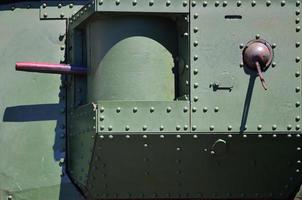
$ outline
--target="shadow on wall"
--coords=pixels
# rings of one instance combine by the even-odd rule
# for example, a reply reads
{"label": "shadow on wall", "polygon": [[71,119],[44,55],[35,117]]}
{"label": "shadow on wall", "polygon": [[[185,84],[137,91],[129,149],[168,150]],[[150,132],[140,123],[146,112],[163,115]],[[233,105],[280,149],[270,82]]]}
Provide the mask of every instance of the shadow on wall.
{"label": "shadow on wall", "polygon": [[56,121],[56,126],[54,131],[54,135],[53,156],[54,160],[59,163],[62,168],[61,180],[60,187],[60,196],[59,200],[70,200],[68,199],[79,200],[84,199],[75,186],[71,182],[65,170],[65,164],[62,162],[65,157],[66,145],[66,131],[65,98],[65,89],[61,88],[59,95],[60,99],[59,103],[55,104],[46,104],[26,105],[22,105],[11,107],[6,107],[3,117],[3,122],[24,122],[47,121]]}

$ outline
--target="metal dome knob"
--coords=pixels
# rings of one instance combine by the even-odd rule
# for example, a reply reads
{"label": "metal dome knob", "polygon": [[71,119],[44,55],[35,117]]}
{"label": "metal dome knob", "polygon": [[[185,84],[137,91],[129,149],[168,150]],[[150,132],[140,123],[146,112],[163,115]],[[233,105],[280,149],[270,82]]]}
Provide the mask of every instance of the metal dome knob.
{"label": "metal dome knob", "polygon": [[262,72],[268,68],[272,61],[273,57],[273,52],[272,48],[270,44],[264,40],[253,40],[248,43],[244,49],[242,54],[243,58],[244,66],[252,70],[253,70],[257,71],[263,87],[265,90],[267,89],[264,78]]}

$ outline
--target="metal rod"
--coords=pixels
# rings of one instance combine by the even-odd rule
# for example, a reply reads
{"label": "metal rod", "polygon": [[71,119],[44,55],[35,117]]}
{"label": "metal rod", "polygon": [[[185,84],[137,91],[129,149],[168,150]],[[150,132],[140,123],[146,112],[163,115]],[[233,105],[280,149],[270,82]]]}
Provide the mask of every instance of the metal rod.
{"label": "metal rod", "polygon": [[19,71],[39,72],[44,73],[64,74],[87,74],[87,68],[82,66],[77,66],[66,64],[57,64],[38,62],[17,62],[16,65],[16,70]]}

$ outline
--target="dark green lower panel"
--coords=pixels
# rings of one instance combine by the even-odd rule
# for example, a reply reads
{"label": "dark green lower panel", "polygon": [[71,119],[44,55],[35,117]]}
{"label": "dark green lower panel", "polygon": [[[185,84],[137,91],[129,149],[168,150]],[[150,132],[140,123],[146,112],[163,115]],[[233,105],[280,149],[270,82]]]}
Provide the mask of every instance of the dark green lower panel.
{"label": "dark green lower panel", "polygon": [[302,142],[300,135],[256,135],[206,135],[202,134],[174,135],[160,135],[156,134],[136,135],[97,135],[88,180],[87,196],[92,199],[118,199],[138,198],[142,199],[175,198],[225,199],[292,199],[301,183],[301,164],[302,152],[301,148]]}

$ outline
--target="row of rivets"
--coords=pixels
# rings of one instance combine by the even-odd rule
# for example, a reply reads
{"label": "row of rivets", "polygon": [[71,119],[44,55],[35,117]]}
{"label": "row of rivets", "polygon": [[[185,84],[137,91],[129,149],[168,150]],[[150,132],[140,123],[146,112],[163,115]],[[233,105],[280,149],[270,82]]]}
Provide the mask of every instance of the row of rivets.
{"label": "row of rivets", "polygon": [[[134,112],[132,113],[137,113],[139,109],[137,107],[133,107],[132,111]],[[169,113],[172,111],[172,108],[168,106],[166,109],[166,112]],[[154,107],[150,107],[149,111],[152,113],[155,112],[155,108]],[[117,113],[119,113],[123,110],[119,107],[117,107],[116,110]],[[106,110],[104,109],[106,108],[102,107],[99,109],[101,114],[102,113]],[[188,111],[188,107],[185,106],[183,109],[183,112],[187,112]]]}
{"label": "row of rivets", "polygon": [[[172,1],[171,0],[167,0],[165,5],[168,7],[172,4]],[[133,0],[132,3],[133,6],[136,6],[138,4],[138,0]],[[119,6],[121,2],[120,0],[115,0],[116,7],[117,6]],[[154,0],[149,0],[149,6],[153,6],[154,4]],[[187,1],[183,1],[182,4],[185,8],[188,4],[188,3]],[[103,6],[103,2],[105,1],[101,0],[99,2],[100,7],[102,4]]]}
{"label": "row of rivets", "polygon": [[[42,5],[42,9],[43,7],[45,9],[47,6],[46,2],[45,4],[44,2]],[[56,6],[59,8],[62,8],[63,5],[60,3]],[[69,3],[69,7],[70,9],[74,7],[75,6],[71,3],[70,5]]]}
{"label": "row of rivets", "polygon": [[[253,0],[254,1],[250,1],[252,2],[250,3],[252,7],[256,6],[257,5],[257,1]],[[284,0],[283,0],[280,2],[280,6],[283,7],[286,5],[286,1]],[[272,2],[269,0],[265,2],[267,7],[271,6]],[[208,6],[208,2],[207,1],[203,1],[202,4],[203,7],[207,7]],[[221,4],[220,1],[215,1],[214,4],[215,7],[217,7]],[[225,7],[229,4],[228,3],[227,1],[223,1],[222,4],[223,7]],[[238,1],[237,0],[236,4],[239,8],[242,4],[242,1]],[[192,7],[195,7],[197,5],[196,1],[192,1]],[[300,1],[296,1],[296,6],[299,7],[300,5]]]}
{"label": "row of rivets", "polygon": [[[143,131],[147,131],[148,130],[148,126],[147,125],[143,125],[142,128]],[[182,127],[180,125],[176,125],[175,130],[180,131]],[[113,131],[113,125],[112,127],[111,125],[107,127],[108,131]],[[162,124],[159,128],[160,131],[164,131],[165,129],[165,128]],[[126,125],[125,128],[126,131],[130,131],[130,126],[128,125]],[[104,131],[105,130],[105,126],[101,125],[100,128],[101,131]],[[183,130],[188,130],[188,125],[184,125],[183,128]]]}
{"label": "row of rivets", "polygon": [[[262,125],[258,125],[257,128],[258,132],[259,131],[263,129],[263,126]],[[291,126],[290,124],[286,126],[287,131],[288,130],[292,130],[292,124]],[[216,126],[212,125],[210,127],[209,125],[209,130],[212,131],[214,131],[215,127]],[[272,128],[273,131],[276,131],[277,129],[277,125],[273,125]],[[230,125],[228,127],[227,125],[227,130],[230,131],[234,128]],[[192,128],[193,131],[197,130],[197,126],[195,125],[193,125]],[[295,129],[298,130],[300,130],[301,126],[300,128],[300,125],[296,125]],[[246,131],[247,127],[247,125],[245,128]]]}

